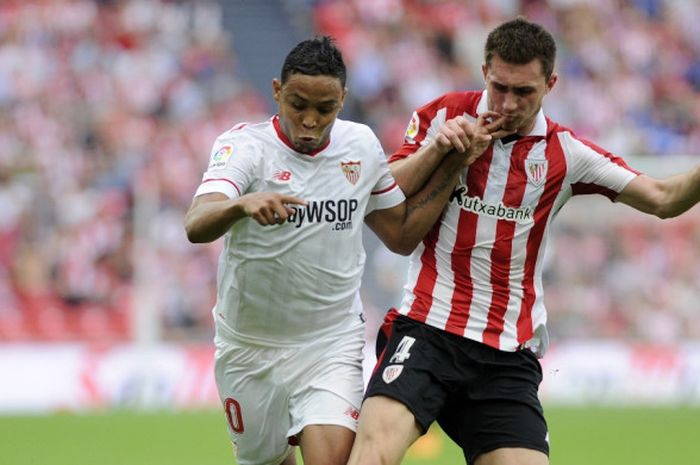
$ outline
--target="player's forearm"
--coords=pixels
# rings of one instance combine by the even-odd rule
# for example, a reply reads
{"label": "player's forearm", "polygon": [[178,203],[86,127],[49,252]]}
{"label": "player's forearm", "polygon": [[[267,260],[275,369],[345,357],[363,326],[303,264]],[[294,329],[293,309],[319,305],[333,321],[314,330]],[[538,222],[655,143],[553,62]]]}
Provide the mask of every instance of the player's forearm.
{"label": "player's forearm", "polygon": [[463,167],[464,159],[461,154],[453,152],[444,159],[421,190],[406,200],[406,207],[405,220],[401,230],[401,238],[395,251],[404,255],[410,254],[430,230],[441,215],[458,180]]}
{"label": "player's forearm", "polygon": [[391,171],[399,186],[408,198],[423,188],[433,172],[440,163],[444,157],[444,153],[440,151],[433,143],[422,147],[414,154],[406,158],[392,162],[390,166]]}
{"label": "player's forearm", "polygon": [[235,222],[245,216],[243,209],[238,201],[237,200],[219,200],[201,203],[192,207],[187,213],[185,219],[185,228],[188,239],[193,243],[205,243],[214,241],[225,234]]}
{"label": "player's forearm", "polygon": [[685,212],[695,205],[700,201],[700,165],[685,173],[670,177],[663,181],[665,195],[658,216],[665,218],[675,217]]}

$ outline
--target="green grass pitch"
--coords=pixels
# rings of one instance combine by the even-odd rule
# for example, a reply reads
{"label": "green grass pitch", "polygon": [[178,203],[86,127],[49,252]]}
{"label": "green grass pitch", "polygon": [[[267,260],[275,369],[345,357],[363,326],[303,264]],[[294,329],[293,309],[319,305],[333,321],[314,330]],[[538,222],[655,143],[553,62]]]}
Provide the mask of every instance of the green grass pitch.
{"label": "green grass pitch", "polygon": [[[141,413],[118,411],[95,414],[57,414],[46,416],[0,416],[0,462],[4,465],[210,465],[235,464],[225,430],[223,415],[213,411],[178,413]],[[551,465],[662,465],[700,465],[700,408],[575,408],[547,407],[546,412],[549,423],[552,448]],[[464,463],[461,452],[435,428],[409,451],[403,465],[443,465]]]}

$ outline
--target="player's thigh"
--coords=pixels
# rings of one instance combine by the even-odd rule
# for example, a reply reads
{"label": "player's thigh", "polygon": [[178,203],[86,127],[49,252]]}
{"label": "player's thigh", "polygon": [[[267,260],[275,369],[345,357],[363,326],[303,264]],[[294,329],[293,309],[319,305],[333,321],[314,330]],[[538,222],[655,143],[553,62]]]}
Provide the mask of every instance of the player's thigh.
{"label": "player's thigh", "polygon": [[453,380],[460,375],[453,362],[453,352],[450,339],[457,337],[399,315],[392,323],[386,344],[369,381],[365,395],[366,400],[377,395],[393,399],[405,405],[412,414],[423,432],[427,431],[444,406]]}
{"label": "player's thigh", "polygon": [[477,353],[472,354],[482,360],[483,375],[477,378],[449,396],[445,407],[438,417],[438,423],[453,441],[461,446],[469,463],[473,464],[481,457],[494,451],[501,450],[495,457],[510,453],[512,449],[524,449],[539,453],[533,457],[548,456],[549,448],[547,426],[542,407],[538,397],[538,389],[541,378],[541,369],[534,355],[525,351],[518,353],[496,352],[489,354],[490,348],[482,346],[483,358]]}
{"label": "player's thigh", "polygon": [[368,398],[363,402],[357,434],[348,464],[352,465],[381,463],[386,464],[399,464],[407,449],[417,438],[423,434],[423,429],[417,422],[412,412],[401,402],[392,398],[381,395],[377,395]]}
{"label": "player's thigh", "polygon": [[355,432],[343,426],[333,425],[308,425],[303,430],[300,436],[300,443],[304,465],[346,465],[355,436]]}
{"label": "player's thigh", "polygon": [[474,465],[549,465],[549,460],[547,455],[541,451],[524,448],[500,448],[480,455],[474,462]]}
{"label": "player's thigh", "polygon": [[[469,464],[481,463],[482,457],[490,457],[486,463],[493,464],[519,464],[519,461],[504,460],[516,457],[534,457],[522,462],[522,464],[541,463],[537,457],[547,457],[549,450],[547,427],[543,416],[537,404],[533,405],[509,399],[498,400],[458,402],[449,401],[437,421],[446,434],[463,450],[465,458]],[[513,454],[514,451],[529,451],[522,454]],[[496,455],[491,453],[497,451]]]}
{"label": "player's thigh", "polygon": [[423,432],[414,415],[403,403],[392,398],[378,395],[366,399],[363,403],[358,430],[358,440],[365,441],[372,441],[385,446],[396,446],[400,449],[405,449],[413,443]]}
{"label": "player's thigh", "polygon": [[274,354],[269,353],[269,349],[224,344],[225,348],[218,346],[215,362],[215,376],[218,391],[224,408],[228,431],[235,448],[237,460],[240,465],[256,465],[279,464],[290,454],[291,448],[287,441],[287,432],[290,426],[288,401],[286,389],[279,384],[274,368]]}
{"label": "player's thigh", "polygon": [[290,393],[289,400],[291,424],[288,433],[288,437],[294,437],[311,425],[331,425],[343,427],[352,433],[356,431],[363,391],[362,364],[362,349],[364,345],[363,333],[359,332],[345,337],[318,341],[301,350],[293,361],[295,369],[290,371]]}

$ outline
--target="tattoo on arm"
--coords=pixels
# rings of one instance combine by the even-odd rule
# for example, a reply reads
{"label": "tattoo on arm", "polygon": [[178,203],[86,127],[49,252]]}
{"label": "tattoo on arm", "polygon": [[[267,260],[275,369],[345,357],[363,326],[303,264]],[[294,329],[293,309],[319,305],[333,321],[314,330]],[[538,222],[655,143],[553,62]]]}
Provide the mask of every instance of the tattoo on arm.
{"label": "tattoo on arm", "polygon": [[411,204],[407,205],[406,216],[410,216],[414,210],[425,208],[429,203],[448,188],[452,187],[454,178],[453,173],[447,173],[436,187],[427,193],[422,195],[416,195],[412,200]]}

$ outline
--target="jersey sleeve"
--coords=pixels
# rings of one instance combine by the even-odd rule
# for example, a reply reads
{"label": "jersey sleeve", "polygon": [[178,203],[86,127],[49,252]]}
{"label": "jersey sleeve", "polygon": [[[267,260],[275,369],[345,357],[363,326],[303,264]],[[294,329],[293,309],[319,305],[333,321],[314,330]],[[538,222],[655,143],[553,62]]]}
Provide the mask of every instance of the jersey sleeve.
{"label": "jersey sleeve", "polygon": [[208,167],[203,176],[202,181],[196,191],[195,196],[211,193],[222,193],[231,198],[235,198],[244,194],[252,182],[255,168],[255,144],[241,132],[233,133],[229,132],[217,138],[212,148]]}
{"label": "jersey sleeve", "polygon": [[404,136],[404,142],[390,157],[389,162],[393,162],[407,157],[413,154],[422,146],[428,143],[434,136],[447,119],[447,109],[444,105],[442,96],[417,109],[413,113],[406,129]]}
{"label": "jersey sleeve", "polygon": [[373,155],[377,159],[379,176],[377,181],[373,187],[365,214],[368,214],[375,210],[391,208],[400,204],[405,200],[405,195],[398,185],[389,168],[386,156],[378,139],[372,134],[371,150]]}
{"label": "jersey sleeve", "polygon": [[481,91],[469,91],[465,92],[452,92],[444,94],[414,111],[409,122],[404,135],[404,144],[389,158],[389,163],[410,156],[421,147],[427,144],[434,138],[446,121],[459,115],[474,119],[476,115],[477,107],[482,95]]}
{"label": "jersey sleeve", "polygon": [[619,194],[627,185],[630,181],[641,173],[633,169],[621,158],[585,140],[576,138],[569,131],[559,135],[562,145],[566,147],[565,152],[571,155],[572,161],[571,183],[573,195],[592,194],[601,194],[614,201]]}

